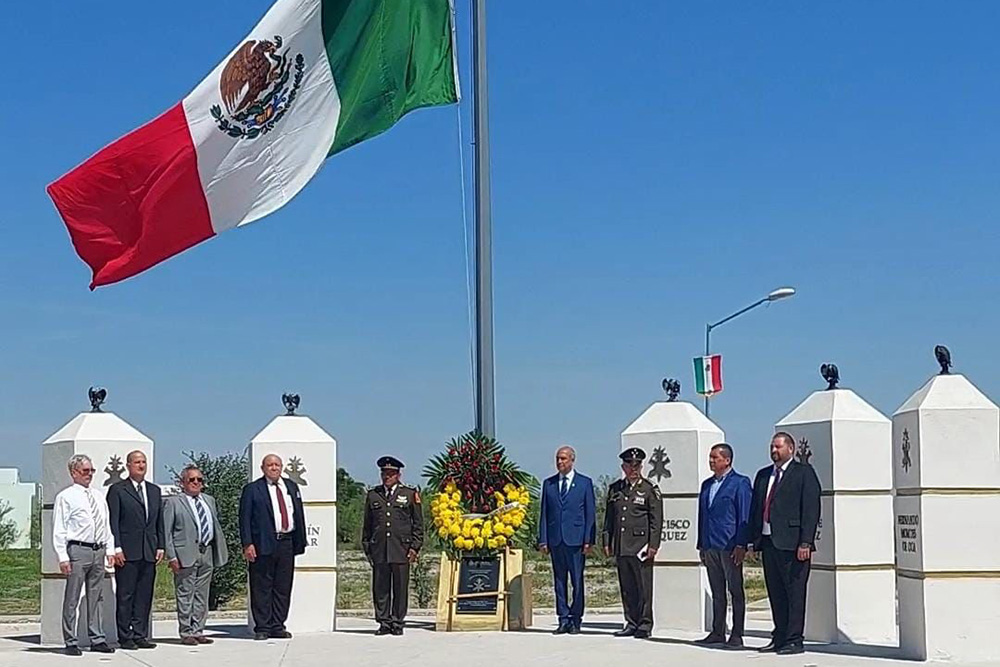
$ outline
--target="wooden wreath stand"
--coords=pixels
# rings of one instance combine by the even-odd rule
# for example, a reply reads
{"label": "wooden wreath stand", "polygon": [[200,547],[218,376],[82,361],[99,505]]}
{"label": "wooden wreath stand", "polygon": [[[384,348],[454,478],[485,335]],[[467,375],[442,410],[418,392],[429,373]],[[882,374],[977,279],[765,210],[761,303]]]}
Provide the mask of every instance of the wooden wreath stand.
{"label": "wooden wreath stand", "polygon": [[[461,560],[452,558],[445,552],[441,553],[436,621],[435,630],[440,631],[498,631],[521,630],[531,627],[533,618],[532,603],[532,590],[530,576],[525,570],[522,550],[508,548],[499,554],[499,590],[470,593],[459,593]],[[459,610],[459,601],[480,598],[497,598],[495,612],[464,612]]]}

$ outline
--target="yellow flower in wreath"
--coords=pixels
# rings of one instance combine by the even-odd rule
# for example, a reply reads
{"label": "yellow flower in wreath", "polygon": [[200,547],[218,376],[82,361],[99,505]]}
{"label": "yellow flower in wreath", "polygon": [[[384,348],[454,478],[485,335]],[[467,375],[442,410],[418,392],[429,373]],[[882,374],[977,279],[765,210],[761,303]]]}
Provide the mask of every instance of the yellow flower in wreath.
{"label": "yellow flower in wreath", "polygon": [[484,538],[478,536],[474,538],[474,544],[476,548],[482,548],[484,544]]}
{"label": "yellow flower in wreath", "polygon": [[449,536],[449,532],[448,529],[442,526],[438,530],[438,536],[443,539],[447,538]]}
{"label": "yellow flower in wreath", "polygon": [[449,534],[453,537],[457,537],[461,534],[461,529],[457,523],[452,523],[449,528]]}
{"label": "yellow flower in wreath", "polygon": [[506,537],[500,535],[495,538],[497,548],[501,548],[505,546],[507,542]]}

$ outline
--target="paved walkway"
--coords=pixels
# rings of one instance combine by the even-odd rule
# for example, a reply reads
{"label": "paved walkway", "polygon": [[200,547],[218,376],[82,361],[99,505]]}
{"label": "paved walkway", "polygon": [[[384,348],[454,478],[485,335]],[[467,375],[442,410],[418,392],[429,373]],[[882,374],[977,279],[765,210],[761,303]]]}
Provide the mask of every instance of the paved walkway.
{"label": "paved walkway", "polygon": [[[647,641],[613,638],[609,634],[620,627],[620,614],[593,614],[586,617],[582,635],[553,637],[554,616],[536,616],[533,630],[514,633],[435,633],[429,617],[414,617],[404,637],[374,637],[374,622],[357,618],[338,618],[338,633],[297,636],[293,639],[256,642],[247,638],[245,625],[226,618],[211,621],[208,634],[218,640],[212,646],[186,647],[176,642],[176,622],[155,621],[158,649],[142,651],[119,651],[110,656],[89,653],[73,659],[52,648],[38,646],[38,625],[0,625],[0,667],[65,667],[69,665],[115,667],[317,667],[418,666],[445,667],[504,663],[514,666],[574,667],[648,665],[704,666],[785,667],[911,667],[916,663],[896,660],[894,649],[857,647],[849,649],[817,646],[804,655],[787,657],[759,654],[752,650],[736,652],[698,648],[690,643],[699,636],[664,632]],[[767,620],[758,612],[749,614],[750,644],[757,647],[766,643]]]}

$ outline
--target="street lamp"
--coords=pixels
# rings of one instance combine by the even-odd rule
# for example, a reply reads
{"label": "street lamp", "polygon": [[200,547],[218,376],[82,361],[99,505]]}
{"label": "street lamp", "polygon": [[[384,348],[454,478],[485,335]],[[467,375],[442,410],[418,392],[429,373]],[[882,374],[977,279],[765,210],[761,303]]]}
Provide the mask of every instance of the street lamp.
{"label": "street lamp", "polygon": [[[710,335],[712,330],[749,311],[763,304],[787,298],[795,295],[796,291],[793,287],[782,287],[774,290],[764,297],[750,305],[732,314],[717,322],[706,324],[705,351],[705,357],[710,356]],[[709,416],[709,398],[706,394],[704,401],[704,415]]]}

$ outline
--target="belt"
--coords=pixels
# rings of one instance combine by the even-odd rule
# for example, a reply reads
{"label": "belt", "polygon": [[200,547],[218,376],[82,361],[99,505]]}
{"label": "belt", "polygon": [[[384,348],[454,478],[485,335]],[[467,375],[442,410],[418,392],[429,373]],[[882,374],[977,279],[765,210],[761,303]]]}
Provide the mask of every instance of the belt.
{"label": "belt", "polygon": [[292,537],[292,532],[282,533],[278,532],[280,533],[276,533],[276,539],[280,541],[280,540],[284,540],[291,539]]}
{"label": "belt", "polygon": [[67,546],[79,546],[89,548],[95,551],[101,550],[105,549],[106,545],[101,543],[94,543],[75,540],[67,540]]}

